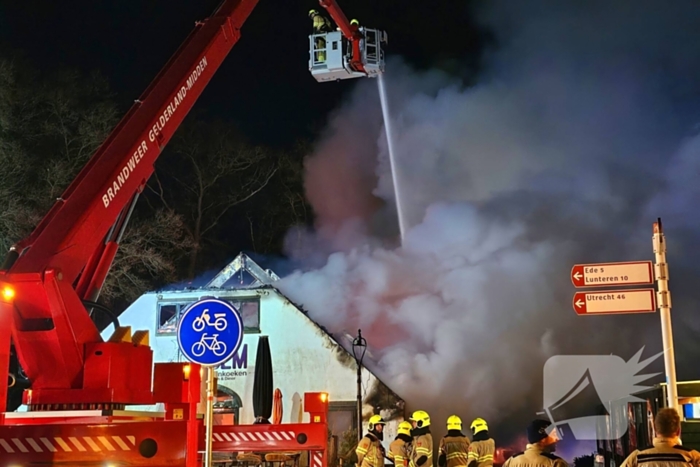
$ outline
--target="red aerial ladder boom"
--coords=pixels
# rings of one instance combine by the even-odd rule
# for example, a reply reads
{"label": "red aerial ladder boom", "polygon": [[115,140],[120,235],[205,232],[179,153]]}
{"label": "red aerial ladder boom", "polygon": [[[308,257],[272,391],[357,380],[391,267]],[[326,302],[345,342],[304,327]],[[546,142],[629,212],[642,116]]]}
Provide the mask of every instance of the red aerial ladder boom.
{"label": "red aerial ladder boom", "polygon": [[[118,404],[151,403],[150,359],[135,373],[123,366],[125,374],[106,374],[99,368],[115,368],[116,362],[144,358],[142,349],[127,342],[120,343],[118,350],[105,351],[100,335],[82,302],[95,300],[117,251],[117,243],[133,203],[153,172],[155,161],[240,36],[240,29],[258,0],[226,0],[210,18],[197,23],[194,30],[124,117],[30,236],[13,247],[0,279],[11,300],[3,302],[0,311],[0,348],[2,369],[7,369],[10,331],[21,365],[32,384],[30,405],[47,406],[69,402],[76,405],[102,403]],[[4,409],[7,388],[0,384],[0,408]]]}
{"label": "red aerial ladder boom", "polygon": [[319,2],[328,12],[343,34],[352,44],[352,53],[350,62],[353,69],[359,72],[365,73],[365,70],[361,55],[360,42],[363,38],[362,34],[359,30],[357,26],[351,25],[347,18],[335,0],[319,0]]}
{"label": "red aerial ladder boom", "polygon": [[[6,413],[7,386],[0,383],[0,464],[24,465],[101,465],[110,460],[134,466],[195,466],[203,436],[196,409],[200,399],[199,365],[184,363],[155,363],[148,342],[148,333],[115,326],[115,334],[105,343],[87,310],[101,307],[96,301],[118,249],[118,245],[138,197],[153,172],[156,160],[238,39],[241,27],[259,0],[224,0],[212,16],[200,22],[139,98],[29,237],[17,243],[10,251],[0,272],[0,381],[10,379],[8,368],[12,343],[32,387],[24,392],[23,399],[32,415]],[[305,410],[311,414],[311,424],[288,425],[282,435],[279,426],[249,428],[257,433],[251,438],[241,435],[247,427],[225,427],[214,434],[221,450],[310,450],[316,467],[326,467],[327,395],[306,393]],[[321,0],[353,45],[353,62],[370,55],[365,76],[383,71],[380,49],[373,41],[369,55],[360,43],[363,33],[350,25],[334,0]],[[127,405],[148,405],[165,403],[165,416],[132,415],[122,411]],[[316,63],[312,73],[319,81],[339,73],[329,65]],[[348,77],[364,76],[356,70]]]}

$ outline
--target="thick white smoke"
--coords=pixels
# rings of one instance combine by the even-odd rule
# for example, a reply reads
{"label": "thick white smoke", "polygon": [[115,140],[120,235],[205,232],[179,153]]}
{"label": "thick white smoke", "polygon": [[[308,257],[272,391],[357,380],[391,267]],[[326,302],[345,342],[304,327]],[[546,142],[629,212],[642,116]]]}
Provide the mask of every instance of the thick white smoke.
{"label": "thick white smoke", "polygon": [[700,200],[700,140],[692,135],[700,110],[700,10],[690,1],[658,2],[630,1],[548,2],[491,0],[479,18],[495,31],[499,44],[478,84],[468,88],[441,72],[416,72],[396,58],[389,61],[386,77],[392,114],[403,201],[410,228],[403,246],[396,246],[396,215],[376,85],[372,79],[358,84],[349,101],[332,116],[326,133],[307,162],[306,192],[318,216],[317,229],[304,248],[292,254],[322,253],[322,267],[283,278],[279,288],[333,332],[362,330],[379,358],[376,371],[415,408],[429,409],[440,426],[449,413],[487,417],[505,435],[522,432],[523,424],[542,408],[542,369],[546,359],[553,354],[615,354],[628,358],[645,344],[648,354],[662,350],[657,314],[579,318],[572,310],[569,271],[575,262],[618,261],[652,258],[651,224],[661,215],[667,228],[674,303],[674,324],[679,377],[698,379],[688,363],[700,356],[700,347],[689,338],[700,329],[700,321],[692,319],[700,295],[694,283],[698,276],[696,245],[700,235],[697,207]]}

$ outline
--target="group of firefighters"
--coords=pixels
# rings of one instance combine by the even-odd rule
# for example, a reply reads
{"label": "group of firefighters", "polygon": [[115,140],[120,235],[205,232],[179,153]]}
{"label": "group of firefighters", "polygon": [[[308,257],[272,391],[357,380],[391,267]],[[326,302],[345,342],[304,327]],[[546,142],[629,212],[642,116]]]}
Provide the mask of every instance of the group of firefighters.
{"label": "group of firefighters", "polygon": [[[405,421],[399,424],[396,438],[391,442],[388,455],[382,446],[384,421],[379,414],[372,416],[369,421],[367,434],[361,440],[356,449],[358,461],[357,467],[383,467],[385,457],[393,462],[395,467],[432,467],[434,446],[430,426],[430,415],[424,411],[415,411],[410,418],[410,423]],[[470,425],[472,436],[471,440],[462,433],[462,421],[456,414],[447,419],[447,435],[439,441],[438,467],[492,467],[495,450],[495,442],[489,435],[487,422],[481,418],[475,419]]]}
{"label": "group of firefighters", "polygon": [[[411,423],[403,421],[399,424],[397,437],[391,442],[388,455],[382,446],[384,421],[380,415],[370,417],[367,434],[361,440],[356,449],[358,461],[357,467],[383,467],[385,457],[394,462],[394,467],[433,467],[433,440],[430,431],[430,416],[424,411],[415,411],[409,419]],[[635,450],[626,458],[621,467],[700,467],[700,453],[682,445],[680,438],[681,430],[681,420],[678,412],[670,407],[659,410],[654,422],[655,434],[652,447],[642,450]],[[496,442],[489,436],[487,422],[480,417],[471,422],[472,441],[462,433],[462,420],[453,414],[447,420],[447,433],[440,441],[438,449],[438,467],[493,467]],[[558,438],[556,429],[546,420],[535,420],[527,426],[528,443],[525,450],[514,455],[505,461],[502,467],[568,467],[567,462],[553,454]]]}

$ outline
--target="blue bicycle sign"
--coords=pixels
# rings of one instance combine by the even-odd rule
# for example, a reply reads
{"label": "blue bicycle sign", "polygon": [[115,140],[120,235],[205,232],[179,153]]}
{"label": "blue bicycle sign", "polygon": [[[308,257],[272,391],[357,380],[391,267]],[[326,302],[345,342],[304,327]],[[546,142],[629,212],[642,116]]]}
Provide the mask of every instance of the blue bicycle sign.
{"label": "blue bicycle sign", "polygon": [[177,330],[178,344],[182,352],[190,361],[206,366],[215,366],[224,362],[233,356],[240,346],[243,336],[243,325],[238,310],[228,302],[218,299],[203,299],[189,306],[182,315]]}

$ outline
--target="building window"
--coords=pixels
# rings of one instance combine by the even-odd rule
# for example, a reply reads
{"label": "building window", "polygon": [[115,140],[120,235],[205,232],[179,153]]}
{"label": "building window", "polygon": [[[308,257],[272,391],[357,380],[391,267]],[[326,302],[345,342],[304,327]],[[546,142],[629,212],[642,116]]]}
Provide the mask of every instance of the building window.
{"label": "building window", "polygon": [[239,310],[244,327],[245,333],[256,333],[260,332],[260,303],[258,298],[251,300],[230,301],[237,310]]}
{"label": "building window", "polygon": [[347,439],[356,440],[356,435],[354,431],[357,425],[357,402],[332,401],[329,403],[328,422],[328,428],[332,435],[337,436],[342,446],[342,441]]}
{"label": "building window", "polygon": [[[176,333],[180,315],[195,301],[170,301],[164,300],[158,302],[157,315],[158,323],[157,334],[172,334]],[[246,298],[232,298],[220,297],[221,299],[229,302],[239,311],[243,322],[245,333],[260,333],[260,302],[258,297]]]}
{"label": "building window", "polygon": [[184,303],[164,302],[158,304],[158,323],[157,334],[172,334],[176,332],[178,320],[181,312],[185,310],[186,304]]}

